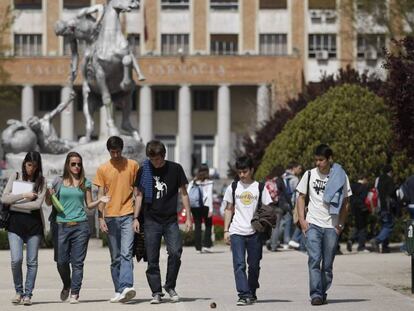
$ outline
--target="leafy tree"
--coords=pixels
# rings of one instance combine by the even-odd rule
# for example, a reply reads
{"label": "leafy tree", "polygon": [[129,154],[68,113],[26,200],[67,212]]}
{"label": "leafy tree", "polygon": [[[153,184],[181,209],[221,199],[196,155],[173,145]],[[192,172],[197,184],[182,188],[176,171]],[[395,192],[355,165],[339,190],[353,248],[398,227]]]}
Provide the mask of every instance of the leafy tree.
{"label": "leafy tree", "polygon": [[277,111],[263,126],[255,131],[254,136],[246,135],[243,140],[243,150],[235,150],[236,156],[243,153],[247,154],[253,159],[255,168],[257,168],[261,162],[266,148],[282,130],[287,122],[291,119],[309,103],[333,87],[345,84],[357,84],[368,88],[378,94],[382,88],[383,82],[374,76],[369,76],[366,74],[359,74],[356,70],[352,69],[349,66],[345,69],[340,69],[337,75],[327,75],[323,76],[320,83],[311,83],[305,86],[304,91],[298,95],[296,99],[290,99],[287,103],[287,107]]}
{"label": "leafy tree", "polygon": [[395,142],[394,147],[401,152],[405,152],[412,161],[414,158],[414,37],[407,37],[399,41],[393,41],[394,46],[393,53],[387,54],[386,62],[384,66],[388,71],[388,78],[384,88],[382,94],[390,108],[392,116],[392,123],[395,135]]}
{"label": "leafy tree", "polygon": [[[307,167],[314,167],[313,158],[314,148],[321,143],[326,143],[331,146],[334,151],[335,159],[344,166],[350,178],[354,180],[362,174],[373,177],[377,174],[379,169],[388,161],[393,134],[390,121],[390,112],[382,99],[366,88],[355,85],[345,84],[345,85],[333,88],[326,93],[309,104],[291,120],[286,124],[282,131],[267,148],[262,162],[257,171],[256,177],[260,179],[265,177],[274,167],[280,165],[285,167],[292,159],[296,159]],[[403,153],[398,160],[394,162],[395,167],[401,162],[407,163]]]}

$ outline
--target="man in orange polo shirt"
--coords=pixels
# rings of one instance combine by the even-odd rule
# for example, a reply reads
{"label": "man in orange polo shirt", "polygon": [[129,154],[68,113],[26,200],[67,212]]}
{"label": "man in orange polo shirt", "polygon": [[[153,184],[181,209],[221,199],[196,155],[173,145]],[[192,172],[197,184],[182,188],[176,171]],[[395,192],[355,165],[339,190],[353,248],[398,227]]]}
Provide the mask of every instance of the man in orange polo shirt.
{"label": "man in orange polo shirt", "polygon": [[115,296],[109,300],[112,302],[126,302],[132,299],[137,294],[133,286],[133,248],[134,239],[133,218],[134,213],[133,192],[133,188],[136,175],[139,167],[137,162],[126,158],[122,156],[123,145],[123,141],[120,137],[112,136],[107,140],[107,150],[109,151],[111,159],[99,167],[94,180],[94,184],[99,187],[98,197],[105,195],[110,196],[110,201],[105,205],[100,205],[100,215],[99,217],[100,229],[108,235],[108,242],[111,258],[111,274],[115,289]]}

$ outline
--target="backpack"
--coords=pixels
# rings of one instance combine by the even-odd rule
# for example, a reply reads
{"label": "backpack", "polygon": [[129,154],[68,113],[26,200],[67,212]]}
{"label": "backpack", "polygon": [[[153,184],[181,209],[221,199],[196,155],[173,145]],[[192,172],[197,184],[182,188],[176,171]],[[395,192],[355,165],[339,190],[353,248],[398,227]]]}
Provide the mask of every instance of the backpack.
{"label": "backpack", "polygon": [[[263,189],[264,191],[265,184],[261,182],[259,182],[259,192],[258,203],[257,208],[260,208],[262,204],[261,200]],[[237,186],[238,181],[233,181],[231,185],[232,189],[232,193],[233,205],[235,205],[235,193]]]}
{"label": "backpack", "polygon": [[377,187],[378,185],[378,179],[379,181],[378,177],[375,182],[375,186],[369,190],[367,195],[365,198],[364,203],[370,213],[374,213],[378,210],[379,206],[379,196]]}
{"label": "backpack", "polygon": [[193,183],[189,191],[189,195],[190,207],[193,208],[199,208],[204,206],[203,201],[203,193],[201,188],[200,185],[199,185],[194,182]]}
{"label": "backpack", "polygon": [[279,200],[280,193],[277,186],[277,177],[270,179],[265,182],[265,186],[268,191],[273,202],[273,203],[277,204]]}
{"label": "backpack", "polygon": [[292,199],[292,195],[293,193],[290,187],[288,179],[281,178],[277,178],[276,180],[276,184],[278,189],[279,194],[279,198],[277,206],[285,213],[289,212],[291,213],[293,209]]}

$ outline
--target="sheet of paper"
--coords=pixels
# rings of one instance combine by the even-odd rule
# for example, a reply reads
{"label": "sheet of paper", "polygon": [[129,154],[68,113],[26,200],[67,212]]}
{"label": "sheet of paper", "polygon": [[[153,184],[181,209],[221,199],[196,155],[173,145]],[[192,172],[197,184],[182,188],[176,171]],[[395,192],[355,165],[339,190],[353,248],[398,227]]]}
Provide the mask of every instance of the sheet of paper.
{"label": "sheet of paper", "polygon": [[[32,192],[34,188],[34,183],[30,182],[20,181],[17,180],[13,182],[12,187],[12,194],[20,194],[25,193]],[[22,199],[16,202],[17,203],[25,203],[30,201],[26,199]]]}

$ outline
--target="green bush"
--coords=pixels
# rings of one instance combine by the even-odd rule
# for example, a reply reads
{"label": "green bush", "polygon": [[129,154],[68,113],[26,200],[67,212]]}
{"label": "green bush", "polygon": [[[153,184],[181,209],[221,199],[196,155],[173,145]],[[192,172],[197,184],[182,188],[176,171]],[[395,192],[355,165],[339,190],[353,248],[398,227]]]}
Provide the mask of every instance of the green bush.
{"label": "green bush", "polygon": [[8,238],[7,231],[3,230],[0,230],[0,250],[8,250],[9,248]]}
{"label": "green bush", "polygon": [[100,231],[99,236],[99,237],[102,241],[102,247],[108,247],[108,238],[106,233]]}
{"label": "green bush", "polygon": [[[355,85],[346,84],[332,89],[312,102],[293,119],[288,122],[281,133],[277,136],[267,148],[262,162],[257,171],[256,177],[261,180],[276,166],[286,167],[290,161],[296,160],[306,167],[314,167],[314,157],[313,153],[316,146],[322,143],[329,144],[334,151],[335,161],[343,165],[351,180],[355,180],[362,174],[372,178],[376,176],[381,166],[385,164],[389,158],[389,153],[392,142],[392,130],[390,124],[390,114],[383,100],[365,88]],[[397,161],[392,162],[395,168],[399,163],[406,163],[405,157],[402,153]]]}
{"label": "green bush", "polygon": [[214,226],[214,230],[215,238],[216,241],[220,241],[223,240],[224,236],[224,228],[220,226]]}

